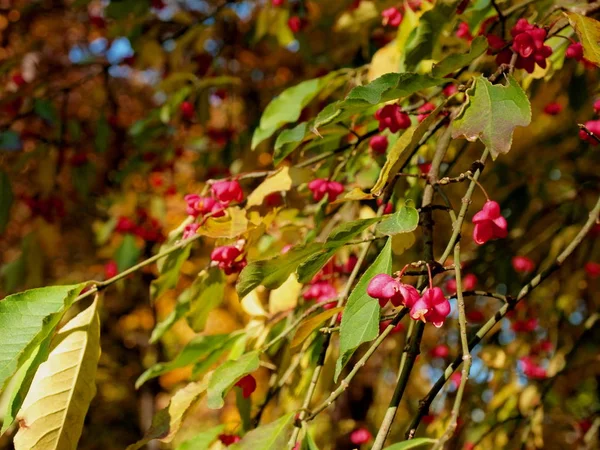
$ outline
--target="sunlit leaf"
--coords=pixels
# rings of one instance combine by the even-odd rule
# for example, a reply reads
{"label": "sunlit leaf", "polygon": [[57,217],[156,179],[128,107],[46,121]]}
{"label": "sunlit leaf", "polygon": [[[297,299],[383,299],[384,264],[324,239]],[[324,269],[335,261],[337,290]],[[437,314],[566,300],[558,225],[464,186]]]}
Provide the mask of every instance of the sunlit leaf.
{"label": "sunlit leaf", "polygon": [[295,412],[287,414],[280,418],[268,424],[259,427],[247,433],[241,441],[229,447],[233,450],[266,450],[281,449],[285,448],[287,442],[290,438],[294,422]]}
{"label": "sunlit leaf", "polygon": [[321,245],[317,243],[313,243],[305,246],[300,246],[293,248],[286,253],[270,259],[250,262],[242,271],[239,276],[236,287],[239,297],[242,298],[259,285],[262,285],[270,289],[276,288],[282,285],[301,263],[308,259],[312,255],[318,253],[321,249]]}
{"label": "sunlit leaf", "polygon": [[572,12],[565,12],[571,25],[575,30],[583,47],[584,55],[585,59],[599,66],[600,66],[600,48],[599,44],[600,40],[600,22],[590,17],[588,17]]}
{"label": "sunlit leaf", "polygon": [[162,363],[158,363],[144,371],[136,381],[135,385],[137,389],[147,381],[170,371],[194,364],[208,357],[214,352],[218,351],[224,347],[234,336],[227,334],[216,334],[218,335],[197,336],[190,340],[176,357],[171,361]]}
{"label": "sunlit leaf", "polygon": [[85,284],[57,286],[33,289],[8,296],[0,302],[0,387],[3,387],[4,383],[31,355],[42,341],[51,334],[61,319],[65,311],[72,305]]}
{"label": "sunlit leaf", "polygon": [[289,167],[282,167],[282,168],[265,179],[247,198],[247,207],[262,205],[264,198],[270,194],[277,192],[288,191],[292,186],[292,180],[289,173]]}
{"label": "sunlit leaf", "polygon": [[394,213],[387,218],[381,221],[376,227],[377,232],[390,236],[401,233],[405,233],[413,231],[417,228],[419,220],[419,215],[416,209],[410,206],[402,206]]}
{"label": "sunlit leaf", "polygon": [[238,236],[247,231],[249,223],[244,209],[235,206],[227,209],[227,213],[225,216],[216,218],[214,217],[209,217],[204,224],[197,230],[198,234],[214,238],[233,238]]}
{"label": "sunlit leaf", "polygon": [[144,446],[151,440],[158,439],[162,442],[170,442],[180,428],[185,418],[189,412],[197,403],[206,390],[208,384],[208,375],[205,379],[199,382],[192,382],[176,392],[171,399],[170,403],[166,408],[159,411],[153,418],[151,427],[146,432],[141,440],[127,447],[127,450],[136,450]]}
{"label": "sunlit leaf", "polygon": [[322,312],[302,322],[298,327],[290,345],[291,349],[300,345],[317,329],[327,320],[345,309],[342,307],[336,307]]}
{"label": "sunlit leaf", "polygon": [[216,369],[210,378],[207,395],[207,404],[210,409],[219,409],[223,407],[224,403],[224,396],[239,379],[248,374],[258,369],[260,361],[258,350],[242,355],[238,360],[231,360],[227,361]]}
{"label": "sunlit leaf", "polygon": [[510,151],[514,129],[518,126],[528,126],[531,120],[531,107],[526,94],[513,77],[509,76],[507,85],[492,85],[484,76],[476,77],[474,86],[466,92],[470,99],[453,124],[452,138],[463,137],[470,141],[481,140],[486,146],[494,159],[500,154],[504,154]]}
{"label": "sunlit leaf", "polygon": [[383,273],[391,274],[392,266],[391,239],[388,239],[386,244],[374,262],[364,273],[348,298],[342,318],[340,329],[340,350],[336,365],[334,379],[337,381],[344,367],[356,349],[362,344],[376,338],[379,333],[379,323],[380,307],[378,301],[367,294],[367,285],[375,275]]}
{"label": "sunlit leaf", "polygon": [[254,132],[252,139],[252,149],[254,149],[263,141],[271,136],[282,126],[288,123],[296,122],[299,119],[302,109],[311,102],[326,85],[335,74],[331,73],[323,77],[305,81],[287,89],[269,103],[265,109],[261,118],[259,126]]}
{"label": "sunlit leaf", "polygon": [[210,446],[218,437],[222,433],[224,429],[224,425],[220,425],[201,432],[192,438],[185,441],[176,447],[176,450],[207,450]]}
{"label": "sunlit leaf", "polygon": [[14,439],[15,450],[43,450],[54,449],[75,450],[82,431],[84,420],[90,403],[96,392],[95,378],[100,351],[100,324],[97,310],[98,298],[93,303],[63,326],[52,340],[51,349],[48,359],[39,366],[17,417],[19,429]]}
{"label": "sunlit leaf", "polygon": [[279,312],[287,311],[293,308],[297,305],[299,296],[303,285],[299,283],[295,274],[291,274],[285,282],[279,287],[271,291],[269,295],[269,314],[275,314]]}

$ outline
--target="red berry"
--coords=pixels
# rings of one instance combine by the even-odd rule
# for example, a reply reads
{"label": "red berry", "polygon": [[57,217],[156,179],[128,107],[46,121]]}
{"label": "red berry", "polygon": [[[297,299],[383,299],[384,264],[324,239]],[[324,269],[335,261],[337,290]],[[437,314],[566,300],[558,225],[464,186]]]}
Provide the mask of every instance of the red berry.
{"label": "red berry", "polygon": [[211,190],[215,198],[227,206],[231,202],[239,203],[243,201],[244,195],[242,188],[238,181],[234,180],[232,181],[219,181],[212,184]]}
{"label": "red berry", "polygon": [[456,35],[458,38],[466,40],[470,42],[473,38],[468,25],[466,22],[461,22],[458,27],[457,32],[456,30]]}
{"label": "red berry", "polygon": [[288,26],[293,33],[297,33],[301,31],[307,24],[306,20],[297,16],[291,16],[288,20]]}
{"label": "red berry", "polygon": [[443,358],[444,358],[448,357],[449,353],[450,353],[449,348],[447,345],[441,344],[430,350],[430,354],[432,357]]}
{"label": "red berry", "polygon": [[535,262],[531,259],[527,257],[523,256],[515,256],[512,260],[512,265],[515,271],[521,273],[528,273],[532,272],[535,268]]}
{"label": "red berry", "polygon": [[595,262],[589,261],[585,264],[584,268],[586,273],[590,278],[594,279],[600,277],[600,264]]}
{"label": "red berry", "polygon": [[190,102],[189,101],[185,101],[180,104],[180,110],[182,114],[182,115],[185,119],[190,120],[194,117],[195,111],[194,105]]}
{"label": "red berry", "polygon": [[594,102],[593,107],[594,111],[596,114],[600,114],[600,99],[598,99]]}
{"label": "red berry", "polygon": [[583,53],[583,47],[581,43],[574,43],[569,45],[565,53],[566,58],[573,59],[577,61],[582,61],[584,56]]}
{"label": "red berry", "polygon": [[241,440],[240,436],[236,435],[228,434],[220,434],[218,437],[222,444],[226,446],[239,442]]}
{"label": "red berry", "polygon": [[14,73],[12,77],[12,81],[14,82],[17,87],[23,86],[26,82],[21,73]]}
{"label": "red berry", "polygon": [[393,133],[395,133],[401,129],[405,129],[410,127],[411,123],[409,116],[406,113],[402,112],[398,105],[387,105],[376,111],[374,116],[379,122],[379,132],[388,129]]}
{"label": "red berry", "polygon": [[385,154],[388,146],[388,140],[386,136],[382,135],[376,135],[370,139],[369,143],[370,147],[374,153],[380,155]]}
{"label": "red berry", "polygon": [[390,7],[382,11],[381,15],[383,19],[382,22],[383,25],[389,25],[393,27],[397,27],[401,24],[403,17],[401,13],[398,9],[394,7]]}
{"label": "red berry", "polygon": [[284,4],[284,0],[271,0],[271,2],[272,6],[277,7],[282,6]]}
{"label": "red berry", "polygon": [[105,264],[104,269],[105,275],[105,279],[109,279],[112,278],[118,274],[118,267],[116,261],[112,260]]}
{"label": "red berry", "polygon": [[562,111],[563,107],[560,103],[555,102],[547,104],[544,108],[544,113],[552,116],[557,115]]}
{"label": "red berry", "polygon": [[503,238],[507,237],[507,223],[505,218],[500,213],[500,207],[498,203],[494,201],[488,200],[484,205],[481,211],[475,214],[472,221],[475,225],[473,234],[473,238],[476,243],[481,245],[492,239]]}
{"label": "red berry", "polygon": [[255,390],[257,386],[256,380],[253,376],[248,374],[235,383],[235,386],[240,387],[242,391],[243,398],[248,398]]}
{"label": "red berry", "polygon": [[350,441],[355,445],[360,445],[364,444],[368,442],[372,439],[372,436],[370,432],[365,428],[361,428],[354,430],[350,435]]}

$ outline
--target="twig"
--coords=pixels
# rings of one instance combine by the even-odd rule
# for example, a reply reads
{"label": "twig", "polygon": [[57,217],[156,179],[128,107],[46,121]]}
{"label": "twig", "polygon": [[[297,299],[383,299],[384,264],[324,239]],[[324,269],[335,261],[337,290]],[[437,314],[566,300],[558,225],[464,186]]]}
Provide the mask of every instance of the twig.
{"label": "twig", "polygon": [[[527,296],[530,292],[555,271],[560,268],[566,259],[570,256],[597,221],[600,213],[600,196],[589,214],[588,219],[579,232],[566,248],[561,252],[553,263],[547,268],[538,273],[530,282],[523,286],[515,300],[504,304],[496,313],[495,315],[484,324],[470,340],[469,345],[471,351],[487,334],[493,327],[505,317],[507,313],[513,309],[517,303]],[[446,369],[443,375],[439,378],[425,397],[421,400],[418,413],[411,423],[406,433],[407,439],[412,439],[422,418],[427,412],[431,403],[436,396],[455,370],[459,367],[462,362],[462,357],[457,357]]]}
{"label": "twig", "polygon": [[454,433],[456,429],[459,410],[468,378],[472,362],[467,336],[467,326],[464,299],[462,289],[462,278],[460,260],[460,242],[457,242],[454,250],[455,271],[457,295],[457,302],[459,323],[463,365],[461,380],[457,392],[451,413],[450,421],[444,433],[431,450],[441,450]]}
{"label": "twig", "polygon": [[600,143],[600,137],[597,136],[592,132],[584,125],[582,124],[578,124],[579,128],[585,132],[588,136],[592,138],[598,143]]}

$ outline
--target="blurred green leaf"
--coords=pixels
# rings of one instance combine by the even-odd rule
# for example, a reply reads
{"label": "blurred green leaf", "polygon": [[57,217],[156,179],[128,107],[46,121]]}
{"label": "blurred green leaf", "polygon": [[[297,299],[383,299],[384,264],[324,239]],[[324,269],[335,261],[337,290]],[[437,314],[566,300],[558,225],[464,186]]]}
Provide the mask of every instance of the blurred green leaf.
{"label": "blurred green leaf", "polygon": [[124,237],[122,242],[115,254],[115,260],[117,264],[119,272],[121,272],[135,265],[140,257],[141,251],[137,246],[135,236],[131,234],[126,234]]}
{"label": "blurred green leaf", "polygon": [[225,425],[218,425],[218,426],[211,428],[208,430],[201,432],[194,437],[185,441],[176,447],[176,450],[208,450],[210,446],[218,437],[225,429]]}
{"label": "blurred green leaf", "polygon": [[260,361],[258,350],[242,355],[238,360],[231,360],[227,361],[216,369],[210,378],[207,393],[207,404],[210,409],[219,409],[223,407],[225,394],[231,389],[236,382],[244,376],[258,369]]}

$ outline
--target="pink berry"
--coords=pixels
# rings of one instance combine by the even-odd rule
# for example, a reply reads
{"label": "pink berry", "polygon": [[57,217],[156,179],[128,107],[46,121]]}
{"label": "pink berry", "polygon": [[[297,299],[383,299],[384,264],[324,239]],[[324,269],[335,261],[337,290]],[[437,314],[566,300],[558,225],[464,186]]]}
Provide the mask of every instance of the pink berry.
{"label": "pink berry", "polygon": [[558,115],[562,111],[563,107],[560,103],[554,102],[547,104],[544,108],[544,113],[548,115],[553,115],[551,116]]}
{"label": "pink berry", "polygon": [[507,237],[507,223],[505,218],[500,213],[500,207],[497,202],[488,200],[484,205],[481,211],[475,214],[472,221],[475,225],[473,234],[473,238],[476,243],[481,245],[492,239],[503,238]]}
{"label": "pink berry", "polygon": [[376,111],[374,116],[379,122],[379,130],[382,131],[388,128],[393,134],[402,129],[410,128],[411,122],[409,117],[406,113],[402,112],[398,105],[387,105]]}
{"label": "pink berry", "polygon": [[386,9],[381,13],[383,20],[382,22],[384,26],[389,25],[393,27],[397,27],[401,24],[403,17],[401,13],[396,7],[391,7]]}
{"label": "pink berry", "polygon": [[372,151],[376,154],[380,155],[385,154],[388,146],[388,140],[386,136],[382,135],[376,135],[370,139],[369,144]]}
{"label": "pink berry", "polygon": [[364,444],[368,442],[372,439],[372,435],[371,434],[365,427],[354,430],[350,435],[350,441],[355,445],[360,445]]}
{"label": "pink berry", "polygon": [[528,273],[532,272],[535,268],[535,262],[531,259],[527,257],[523,256],[515,256],[512,260],[512,265],[515,271],[521,273]]}
{"label": "pink berry", "polygon": [[241,388],[243,397],[248,398],[256,390],[257,384],[256,380],[253,376],[248,374],[236,382],[234,385]]}

